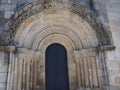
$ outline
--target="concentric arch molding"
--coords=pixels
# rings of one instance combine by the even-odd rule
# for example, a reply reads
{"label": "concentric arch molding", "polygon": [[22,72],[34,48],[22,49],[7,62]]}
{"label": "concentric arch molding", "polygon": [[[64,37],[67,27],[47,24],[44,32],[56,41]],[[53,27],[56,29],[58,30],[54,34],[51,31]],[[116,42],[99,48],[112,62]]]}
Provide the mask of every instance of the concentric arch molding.
{"label": "concentric arch molding", "polygon": [[22,23],[30,17],[47,9],[55,8],[58,9],[66,9],[71,12],[79,16],[91,26],[95,33],[98,41],[98,46],[111,45],[111,38],[99,20],[93,13],[84,7],[74,2],[70,2],[69,4],[71,5],[65,6],[67,5],[63,6],[65,5],[58,7],[57,7],[51,4],[43,4],[43,2],[35,1],[37,2],[34,2],[30,4],[25,7],[18,10],[16,12],[12,17],[11,20],[12,24],[9,31],[8,30],[7,35],[5,39],[5,44],[10,45],[15,45],[14,39],[17,31],[18,31]]}
{"label": "concentric arch molding", "polygon": [[[39,46],[41,46],[42,42],[43,42],[49,38],[48,43],[50,42],[57,43],[64,43],[66,47],[69,46],[71,45],[73,49],[87,48],[94,47],[98,46],[99,43],[97,38],[96,33],[89,23],[86,22],[83,18],[76,14],[72,12],[68,9],[57,9],[54,8],[50,9],[46,9],[42,11],[39,13],[33,15],[24,21],[21,25],[19,29],[18,29],[14,38],[14,44],[18,47],[23,47],[35,49],[35,50],[40,49]],[[69,45],[67,43],[69,40]],[[44,45],[47,44],[46,42]]]}

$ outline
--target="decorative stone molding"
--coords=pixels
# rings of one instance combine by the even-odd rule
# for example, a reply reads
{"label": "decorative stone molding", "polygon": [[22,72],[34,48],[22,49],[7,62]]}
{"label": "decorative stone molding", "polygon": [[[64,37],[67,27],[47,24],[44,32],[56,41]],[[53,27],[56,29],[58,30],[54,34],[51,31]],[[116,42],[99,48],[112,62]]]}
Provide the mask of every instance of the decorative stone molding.
{"label": "decorative stone molding", "polygon": [[[20,9],[21,10],[16,11],[16,13],[12,16],[11,20],[12,24],[10,30],[8,32],[6,37],[4,41],[5,41],[5,44],[10,45],[14,45],[14,37],[16,33],[16,32],[20,26],[22,22],[23,22],[29,17],[34,14],[42,11],[43,10],[50,8],[56,8],[56,7],[51,7],[53,5],[48,5],[48,3],[44,3],[44,1],[38,1],[34,2],[30,4],[25,7]],[[99,44],[100,46],[105,45],[111,45],[111,41],[110,37],[107,33],[104,27],[95,15],[85,8],[86,7],[81,6],[78,4],[74,2],[70,2],[70,4],[69,2],[70,6],[68,6],[68,9],[72,11],[70,12],[73,12],[81,16],[83,16],[83,17],[94,29],[96,33],[97,37],[99,41]],[[62,8],[66,8],[63,6]],[[60,8],[62,7],[57,7],[58,8]]]}
{"label": "decorative stone molding", "polygon": [[[39,55],[40,53],[40,51],[39,50],[35,50],[23,48],[18,48],[14,46],[0,46],[0,51],[7,52],[20,53],[26,54],[25,53],[29,54],[33,55],[31,54]],[[105,45],[107,46],[95,47],[97,48],[94,47],[89,49],[89,50],[94,51],[97,49],[99,49],[103,51],[115,50],[116,47],[111,45]],[[76,53],[81,50],[75,50],[75,54]],[[88,50],[88,48],[84,49],[80,49],[83,50]]]}
{"label": "decorative stone molding", "polygon": [[16,48],[15,46],[0,46],[0,51],[7,52],[15,52]]}
{"label": "decorative stone molding", "polygon": [[[107,90],[107,88],[108,88],[106,84],[107,80],[106,68],[103,66],[105,66],[104,55],[104,54],[101,50],[98,55],[97,48],[90,48],[92,49],[74,50],[74,58],[76,62],[76,68],[77,82],[78,90],[84,89],[85,85],[88,89],[92,90],[89,88],[91,87],[95,88],[93,89]],[[104,77],[104,80],[101,80],[101,78],[103,79]],[[103,70],[104,67],[104,72]]]}
{"label": "decorative stone molding", "polygon": [[103,51],[106,51],[115,50],[116,47],[111,45],[107,45],[105,46],[101,46],[96,48],[99,49]]}
{"label": "decorative stone molding", "polygon": [[[106,85],[107,81],[107,77],[105,65],[104,56],[104,52],[100,51],[98,54],[97,50],[99,47],[98,48],[80,49],[75,50],[72,52],[68,50],[67,49],[68,54],[67,58],[68,58],[69,79],[71,81],[70,84],[70,90],[74,90],[71,88],[75,88],[74,85],[77,85],[78,89],[78,90],[83,88],[83,86],[96,86],[95,90],[96,89],[99,89],[106,90],[104,86],[108,86]],[[45,81],[44,83],[45,77],[44,78],[45,70],[45,53],[46,47],[47,47],[51,44],[47,43],[46,44],[41,51],[34,50],[30,49],[22,48],[18,48],[14,46],[6,46],[0,47],[0,50],[6,52],[10,52],[10,56],[9,71],[10,72],[8,75],[8,82],[12,82],[10,83],[8,83],[7,88],[12,90],[12,88],[16,89],[16,85],[18,85],[18,90],[19,88],[23,88],[25,87],[21,87],[21,83],[20,82],[28,84],[26,88],[30,88],[32,86],[29,86],[29,82],[27,82],[27,80],[31,80],[32,76],[29,76],[34,74],[33,73],[33,68],[35,73],[34,79],[35,77],[34,85],[36,85],[32,87],[37,88],[44,89]],[[102,49],[106,48],[110,48],[104,50],[111,50],[115,48],[111,46],[104,46],[106,47],[102,47]],[[27,79],[26,81],[23,79],[21,77],[22,75],[25,79],[25,75],[28,75],[29,72],[29,75]],[[77,75],[76,80],[74,77],[74,81],[72,81],[72,77]],[[37,77],[38,74],[41,78],[39,79],[35,78]],[[14,83],[17,82],[16,79],[20,81],[19,83]],[[42,68],[40,72],[38,68]],[[83,77],[84,76],[86,77],[85,81]],[[91,77],[95,77],[93,79],[89,78]],[[75,64],[70,62],[74,62],[75,60]],[[71,66],[75,66],[74,68],[72,67],[71,69]],[[30,71],[30,68],[32,68],[32,71]],[[90,83],[88,83],[88,80],[90,80]],[[102,71],[103,69],[101,68],[104,68],[104,71]],[[72,75],[71,72],[74,72]],[[40,83],[35,83],[38,82],[40,81]],[[41,85],[42,85],[42,87],[38,86]],[[89,71],[89,75],[88,77],[88,73]],[[20,75],[18,78],[18,74]],[[71,47],[67,48],[70,49],[70,48]],[[98,85],[99,82],[99,87]],[[64,44],[66,45],[68,44]],[[64,46],[66,47],[68,46]],[[7,47],[7,51],[6,49]],[[32,74],[30,74],[31,72]],[[97,76],[98,74],[98,78]],[[43,80],[41,81],[39,80]],[[25,71],[26,70],[28,71]],[[96,79],[97,78],[99,79]],[[92,83],[94,84],[91,84]]]}

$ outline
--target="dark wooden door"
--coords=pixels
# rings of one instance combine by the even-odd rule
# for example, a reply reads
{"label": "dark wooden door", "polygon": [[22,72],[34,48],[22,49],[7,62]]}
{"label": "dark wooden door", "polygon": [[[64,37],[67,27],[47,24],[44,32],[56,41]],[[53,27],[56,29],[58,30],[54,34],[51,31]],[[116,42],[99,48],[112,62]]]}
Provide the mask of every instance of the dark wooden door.
{"label": "dark wooden door", "polygon": [[68,74],[67,59],[67,54],[66,50],[62,45],[58,44],[53,44],[49,46],[46,51],[46,67],[45,69],[46,73],[45,71],[46,77],[45,75],[46,81],[46,90],[69,90],[68,78]]}

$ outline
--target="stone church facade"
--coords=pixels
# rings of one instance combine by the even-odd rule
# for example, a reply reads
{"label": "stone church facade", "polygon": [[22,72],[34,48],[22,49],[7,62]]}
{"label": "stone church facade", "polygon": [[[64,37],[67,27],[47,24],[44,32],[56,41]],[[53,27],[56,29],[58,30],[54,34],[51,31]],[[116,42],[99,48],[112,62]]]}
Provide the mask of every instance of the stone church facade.
{"label": "stone church facade", "polygon": [[[120,34],[119,36],[120,30],[120,8],[119,10],[120,0],[0,0],[0,90],[120,90]],[[59,62],[59,58],[55,59],[58,55],[61,49],[63,49],[62,53],[60,54],[60,59],[64,57],[63,63]],[[56,52],[53,55],[51,54],[54,50],[54,48],[61,48]],[[52,73],[54,75],[53,80],[48,76]],[[54,67],[55,71],[50,71],[53,65]],[[47,57],[53,58],[56,61],[53,61]],[[58,75],[60,79],[57,78]],[[65,70],[65,74],[63,73]],[[54,76],[56,79],[54,80]]]}

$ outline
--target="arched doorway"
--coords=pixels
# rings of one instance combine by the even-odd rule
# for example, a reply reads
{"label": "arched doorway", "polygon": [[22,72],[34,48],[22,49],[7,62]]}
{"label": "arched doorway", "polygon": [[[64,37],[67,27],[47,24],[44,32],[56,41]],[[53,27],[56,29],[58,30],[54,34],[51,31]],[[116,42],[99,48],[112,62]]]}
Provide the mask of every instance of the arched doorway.
{"label": "arched doorway", "polygon": [[[14,84],[10,87],[14,86],[14,90],[18,87],[17,89],[29,89],[27,90],[34,88],[40,90],[49,90],[47,89],[53,90],[57,90],[53,88],[53,89],[47,88],[49,84],[57,87],[59,86],[55,85],[60,83],[48,83],[50,82],[48,77],[47,70],[49,73],[50,69],[47,65],[56,65],[53,60],[52,62],[48,57],[48,60],[47,59],[47,54],[51,56],[51,52],[53,52],[55,47],[59,46],[63,47],[62,51],[61,55],[65,55],[67,54],[67,58],[65,57],[66,64],[66,69],[65,69],[61,71],[65,71],[69,73],[68,75],[64,74],[66,78],[69,74],[69,85],[68,84],[68,78],[65,82],[60,85],[67,84],[66,86],[71,90],[82,89],[101,88],[107,85],[108,83],[107,70],[105,60],[105,50],[100,50],[110,44],[106,44],[106,41],[109,42],[106,34],[104,31],[102,26],[94,16],[84,9],[77,6],[75,6],[77,7],[71,6],[75,8],[72,11],[68,9],[60,8],[47,8],[49,9],[44,8],[44,10],[39,12],[34,15],[33,14],[35,13],[32,13],[31,17],[27,16],[28,15],[29,11],[23,11],[28,13],[23,14],[20,14],[19,18],[13,20],[17,20],[13,25],[12,23],[11,29],[7,38],[7,43],[15,45],[17,50],[15,54],[17,54],[15,57],[14,67],[12,67],[15,71],[13,69],[13,73],[14,75],[13,80],[9,79],[8,82],[10,82]],[[53,55],[53,56],[57,56],[58,54],[59,48]],[[20,25],[17,24],[18,20],[20,22],[21,18],[23,23]],[[24,20],[22,16],[29,17],[28,19]],[[25,68],[23,70],[23,65],[22,61],[26,61],[25,62],[24,66]],[[60,63],[58,61],[62,61],[58,59],[56,63]],[[25,82],[26,87],[22,86]],[[18,79],[19,83],[15,83],[17,82],[16,78]],[[59,43],[62,45],[56,44],[52,44],[55,43]],[[21,51],[18,47],[22,47]],[[67,70],[67,62],[68,64],[68,72]],[[57,74],[55,71],[55,76],[57,76]],[[83,12],[84,16],[80,13]],[[61,89],[63,90],[67,90],[68,88],[66,89]],[[80,12],[78,12],[78,7],[79,9]],[[106,89],[100,89],[103,90],[108,90]],[[36,10],[31,9],[31,10],[36,11]],[[18,64],[19,68],[19,70],[17,66]],[[9,77],[11,75],[8,75],[8,79]],[[18,61],[21,61],[19,64]],[[27,77],[26,81],[24,78],[26,78]],[[20,26],[19,28],[18,30],[18,26]],[[10,67],[11,69],[11,65],[9,65]],[[61,73],[59,75],[63,76],[61,74]],[[100,28],[95,28],[98,27]],[[53,46],[53,51],[52,49]],[[27,48],[27,53],[26,51]],[[44,61],[49,61],[47,62]],[[58,64],[61,65],[63,64]],[[61,88],[57,89],[58,90]]]}
{"label": "arched doorway", "polygon": [[66,50],[62,45],[58,44],[53,44],[49,46],[46,51],[46,61],[45,72],[46,76],[45,74],[46,82],[46,90],[69,90],[68,78],[68,74],[67,59],[67,54]]}

